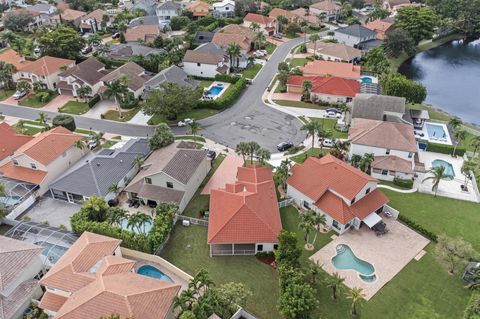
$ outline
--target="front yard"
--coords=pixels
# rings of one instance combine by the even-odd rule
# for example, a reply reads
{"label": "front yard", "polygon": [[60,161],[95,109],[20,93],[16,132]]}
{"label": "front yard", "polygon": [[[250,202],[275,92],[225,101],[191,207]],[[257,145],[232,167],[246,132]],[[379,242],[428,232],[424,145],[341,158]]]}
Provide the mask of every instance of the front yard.
{"label": "front yard", "polygon": [[37,94],[33,93],[22,99],[18,102],[19,105],[28,107],[37,108],[42,108],[55,98],[59,94],[55,91],[50,91],[50,93],[49,97],[43,100],[41,100]]}
{"label": "front yard", "polygon": [[8,90],[1,89],[0,92],[0,101],[2,101],[8,98],[14,94],[15,92],[15,90],[10,90],[6,89]]}
{"label": "front yard", "polygon": [[242,74],[245,78],[251,79],[255,78],[255,77],[258,73],[261,70],[262,66],[261,64],[253,64],[253,65],[243,71]]}
{"label": "front yard", "polygon": [[119,117],[119,112],[116,110],[110,110],[108,111],[104,114],[102,116],[103,119],[117,121],[123,122],[127,122],[133,118],[140,110],[140,106],[135,108],[127,111],[122,111],[122,118]]}
{"label": "front yard", "polygon": [[302,67],[309,62],[309,60],[305,58],[294,58],[290,60],[290,66],[295,67]]}
{"label": "front yard", "polygon": [[87,103],[82,102],[78,101],[68,101],[66,104],[59,109],[59,112],[64,113],[76,115],[81,115],[87,113],[90,109],[90,108]]}

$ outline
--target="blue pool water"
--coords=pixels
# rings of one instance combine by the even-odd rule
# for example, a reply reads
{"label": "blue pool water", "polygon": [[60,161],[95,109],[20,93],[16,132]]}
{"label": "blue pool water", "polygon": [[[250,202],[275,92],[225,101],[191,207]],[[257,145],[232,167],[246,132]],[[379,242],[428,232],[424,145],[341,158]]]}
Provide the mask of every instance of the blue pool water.
{"label": "blue pool water", "polygon": [[4,204],[7,207],[13,206],[19,203],[21,198],[20,196],[0,196],[0,203]]}
{"label": "blue pool water", "polygon": [[455,176],[454,170],[452,164],[443,160],[437,159],[432,162],[432,167],[436,167],[443,166],[445,169],[445,174],[451,178],[452,180]]}
{"label": "blue pool water", "polygon": [[173,280],[168,276],[158,269],[152,266],[148,265],[145,265],[138,268],[137,273],[146,276],[153,278],[162,280],[166,282],[173,283]]}
{"label": "blue pool water", "polygon": [[46,256],[51,263],[54,264],[63,256],[68,249],[68,248],[51,244],[47,242],[35,242],[35,244],[44,247],[43,252],[42,250],[42,255]]}
{"label": "blue pool water", "polygon": [[223,91],[224,87],[225,86],[216,85],[214,86],[213,86],[209,89],[208,94],[213,96],[217,96]]}
{"label": "blue pool water", "polygon": [[373,265],[367,262],[356,257],[355,255],[349,246],[344,244],[340,244],[336,248],[337,255],[332,258],[332,263],[337,269],[342,270],[354,270],[358,272],[361,279],[367,282],[373,282],[376,278],[375,274],[375,269]]}
{"label": "blue pool water", "polygon": [[373,83],[373,82],[372,78],[368,77],[362,77],[361,79],[362,83]]}
{"label": "blue pool water", "polygon": [[[124,219],[121,224],[121,228],[125,230],[132,231],[136,233],[138,233],[138,231],[135,226],[133,229],[128,227],[127,228],[128,222],[128,220]],[[153,225],[149,222],[146,222],[144,226],[141,226],[142,233],[143,232],[143,228],[145,228],[145,233],[147,233],[151,230],[152,226]]]}
{"label": "blue pool water", "polygon": [[447,134],[445,130],[443,125],[441,125],[430,123],[426,123],[426,128],[430,139],[434,139],[445,140],[447,139]]}

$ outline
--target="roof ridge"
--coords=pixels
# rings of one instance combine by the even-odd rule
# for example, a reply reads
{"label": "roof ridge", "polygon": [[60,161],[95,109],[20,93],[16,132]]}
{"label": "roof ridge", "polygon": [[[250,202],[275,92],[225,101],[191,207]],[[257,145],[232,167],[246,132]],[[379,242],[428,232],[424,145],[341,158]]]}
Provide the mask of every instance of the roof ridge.
{"label": "roof ridge", "polygon": [[[96,189],[97,192],[100,196],[101,194],[101,192],[98,184],[97,177],[94,171],[90,160],[87,164],[88,165],[90,170],[92,174],[93,179]],[[88,240],[87,241],[88,243]]]}

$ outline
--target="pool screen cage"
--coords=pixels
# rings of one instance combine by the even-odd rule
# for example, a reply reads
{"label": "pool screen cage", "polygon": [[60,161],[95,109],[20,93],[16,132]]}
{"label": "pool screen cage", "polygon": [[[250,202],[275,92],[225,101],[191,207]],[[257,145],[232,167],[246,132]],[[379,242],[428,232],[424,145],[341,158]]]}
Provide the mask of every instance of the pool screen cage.
{"label": "pool screen cage", "polygon": [[33,184],[9,178],[4,176],[0,176],[0,184],[3,184],[5,187],[5,194],[2,196],[0,196],[0,205],[4,206],[8,212],[12,210],[25,199],[31,195],[37,188],[38,190],[38,185]]}
{"label": "pool screen cage", "polygon": [[9,230],[5,235],[8,237],[44,247],[42,254],[46,257],[44,263],[46,267],[51,266],[52,259],[56,261],[62,256],[58,256],[58,252],[60,251],[62,255],[78,238],[74,233],[69,231],[43,224],[36,223],[28,221],[22,221]]}

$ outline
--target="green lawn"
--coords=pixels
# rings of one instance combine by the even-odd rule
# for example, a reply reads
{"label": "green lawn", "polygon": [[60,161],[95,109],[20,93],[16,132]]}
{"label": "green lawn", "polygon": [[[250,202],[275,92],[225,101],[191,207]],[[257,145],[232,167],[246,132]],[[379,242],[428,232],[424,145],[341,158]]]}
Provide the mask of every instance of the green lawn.
{"label": "green lawn", "polygon": [[265,48],[265,50],[266,50],[268,54],[273,54],[273,53],[277,47],[276,45],[272,43],[268,43]]}
{"label": "green lawn", "polygon": [[309,60],[305,58],[294,58],[290,60],[290,66],[294,67],[297,66],[302,67],[309,62]]}
{"label": "green lawn", "polygon": [[293,107],[305,108],[314,109],[324,109],[326,108],[313,103],[311,103],[300,101],[280,100],[272,100],[276,103],[282,106]]}
{"label": "green lawn", "polygon": [[4,100],[11,96],[15,93],[15,90],[7,90],[9,89],[5,90],[4,89],[0,90],[0,100]]}
{"label": "green lawn", "polygon": [[110,148],[117,143],[119,142],[117,141],[109,140],[100,145],[101,148]]}
{"label": "green lawn", "polygon": [[247,302],[246,309],[259,318],[280,318],[275,306],[278,298],[278,281],[277,272],[271,267],[259,261],[254,256],[216,257],[209,257],[209,248],[207,244],[207,227],[193,225],[189,227],[184,227],[178,222],[172,233],[172,235],[161,256],[178,267],[190,274],[193,275],[201,269],[206,269],[210,275],[212,279],[217,285],[229,282],[240,282],[246,285],[252,291],[253,295]]}
{"label": "green lawn", "polygon": [[42,130],[42,128],[38,127],[24,126],[24,128],[22,132],[24,134],[32,136],[36,134],[41,132]]}
{"label": "green lawn", "polygon": [[208,88],[213,82],[214,81],[208,80],[201,80],[199,86],[203,88]]}
{"label": "green lawn", "polygon": [[418,109],[427,110],[431,119],[444,122],[448,122],[450,120],[451,116],[445,113],[435,110],[432,108],[422,104],[407,104],[407,108],[410,109]]}
{"label": "green lawn", "polygon": [[35,94],[31,94],[31,95],[26,97],[22,99],[18,102],[19,105],[29,107],[35,108],[39,108],[43,107],[56,97],[59,94],[52,95],[52,96],[48,101],[44,102],[40,101],[36,96]]}
{"label": "green lawn", "polygon": [[201,213],[209,209],[209,195],[202,195],[201,192],[206,184],[225,158],[225,156],[220,154],[214,161],[212,168],[207,175],[186,207],[183,212],[184,215],[196,218],[202,218]]}
{"label": "green lawn", "polygon": [[337,120],[336,119],[322,118],[309,118],[312,119],[316,119],[322,123],[324,128],[331,131],[334,138],[340,138],[344,139],[348,138],[348,132],[345,132],[339,131],[335,128]]}
{"label": "green lawn", "polygon": [[[312,156],[316,156],[320,155],[320,148],[313,148],[313,149],[309,147],[309,148],[307,151],[295,156],[294,156],[289,159],[297,163],[303,163],[308,157]],[[322,152],[324,155],[328,153],[329,152],[328,149],[323,148],[323,150]]]}
{"label": "green lawn", "polygon": [[183,136],[175,136],[175,140],[188,140],[192,141],[201,142],[205,143],[206,142],[205,138],[204,138],[200,136],[195,136],[195,137],[192,135],[187,135]]}
{"label": "green lawn", "polygon": [[122,111],[122,118],[119,117],[119,114],[117,110],[110,110],[103,114],[103,119],[116,121],[125,122],[129,121],[130,120],[140,111],[140,107],[137,107],[133,109],[128,111]]}
{"label": "green lawn", "polygon": [[155,116],[150,119],[148,123],[148,124],[152,125],[156,125],[160,123],[176,124],[179,121],[186,118],[192,118],[190,119],[200,120],[214,115],[219,113],[221,111],[214,109],[196,108],[198,109],[192,109],[191,111],[178,115],[176,120],[169,121],[165,117],[161,116]]}
{"label": "green lawn", "polygon": [[80,134],[86,135],[90,135],[91,131],[89,130],[77,128],[75,131],[75,133]]}
{"label": "green lawn", "polygon": [[90,108],[87,103],[76,101],[69,101],[63,106],[59,109],[59,112],[64,113],[79,115],[84,114],[90,110]]}
{"label": "green lawn", "polygon": [[259,71],[261,70],[262,66],[261,64],[253,64],[252,66],[246,69],[242,72],[242,74],[245,78],[252,79],[256,76]]}

